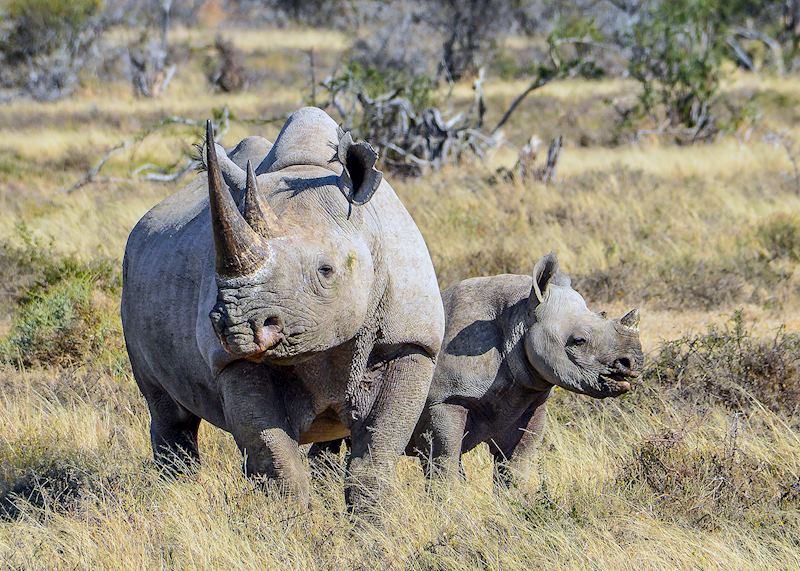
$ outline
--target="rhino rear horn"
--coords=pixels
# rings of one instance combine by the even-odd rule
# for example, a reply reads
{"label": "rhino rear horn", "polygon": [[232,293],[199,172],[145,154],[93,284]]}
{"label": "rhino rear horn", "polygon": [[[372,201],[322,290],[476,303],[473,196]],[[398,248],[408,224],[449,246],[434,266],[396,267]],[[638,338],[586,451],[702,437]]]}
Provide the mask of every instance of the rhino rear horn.
{"label": "rhino rear horn", "polygon": [[244,200],[244,209],[243,216],[248,225],[261,236],[266,239],[270,239],[276,237],[279,232],[279,222],[276,215],[269,205],[263,204],[258,194],[258,189],[256,176],[250,160],[248,160],[246,166],[246,186]]}
{"label": "rhino rear horn", "polygon": [[620,320],[620,323],[624,326],[637,331],[639,330],[640,314],[638,308],[636,308],[625,314]]}
{"label": "rhino rear horn", "polygon": [[383,174],[375,166],[378,156],[370,144],[364,141],[355,144],[350,133],[346,132],[341,136],[337,150],[337,158],[344,168],[339,180],[339,186],[350,202],[361,205],[366,203],[371,199],[381,182]]}
{"label": "rhino rear horn", "polygon": [[210,213],[216,253],[216,270],[219,275],[225,277],[233,277],[252,273],[269,257],[269,251],[259,234],[255,232],[240,213],[232,196],[228,189],[223,187],[222,179],[214,141],[212,124],[207,120],[206,131],[206,147]]}

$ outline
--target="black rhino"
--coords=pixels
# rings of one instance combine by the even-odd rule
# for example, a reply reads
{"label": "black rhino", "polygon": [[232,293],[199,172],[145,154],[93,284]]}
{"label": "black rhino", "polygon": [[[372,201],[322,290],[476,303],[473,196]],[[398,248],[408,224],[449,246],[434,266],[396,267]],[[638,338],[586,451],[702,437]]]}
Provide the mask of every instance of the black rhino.
{"label": "black rhino", "polygon": [[[207,183],[204,176],[159,204],[144,216],[129,235],[123,266],[122,316],[125,339],[135,378],[150,409],[152,446],[157,463],[175,467],[176,454],[191,464],[198,459],[197,431],[201,418],[232,433],[244,456],[245,473],[276,479],[306,504],[309,484],[298,445],[351,435],[352,447],[346,478],[346,499],[354,509],[368,508],[409,439],[424,405],[443,336],[444,320],[441,299],[429,254],[419,230],[391,187],[374,167],[377,156],[367,143],[354,143],[322,109],[304,108],[291,115],[273,145],[258,137],[246,138],[228,157],[219,145],[206,145]],[[214,141],[209,125],[205,140]]]}

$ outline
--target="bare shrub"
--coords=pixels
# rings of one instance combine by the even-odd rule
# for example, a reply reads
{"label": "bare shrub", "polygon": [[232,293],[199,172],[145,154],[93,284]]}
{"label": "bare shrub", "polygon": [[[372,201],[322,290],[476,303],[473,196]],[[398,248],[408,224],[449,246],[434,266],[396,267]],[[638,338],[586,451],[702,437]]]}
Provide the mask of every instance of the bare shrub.
{"label": "bare shrub", "polygon": [[444,164],[458,162],[466,152],[482,157],[487,148],[495,145],[493,138],[481,131],[485,109],[481,91],[476,91],[476,102],[467,112],[446,114],[433,104],[435,81],[426,76],[408,76],[400,72],[384,71],[374,68],[366,68],[357,63],[352,63],[339,74],[328,78],[323,84],[329,100],[327,104],[337,110],[347,130],[352,130],[358,137],[366,139],[377,148],[384,166],[403,174],[419,174],[429,168],[438,168]]}
{"label": "bare shrub", "polygon": [[683,431],[667,430],[645,439],[633,448],[631,457],[621,472],[621,481],[632,488],[641,487],[652,495],[656,509],[665,516],[688,521],[691,525],[707,529],[715,529],[721,521],[746,519],[750,511],[759,511],[761,519],[768,510],[775,518],[780,518],[780,510],[796,509],[800,504],[800,480],[787,471],[767,462],[751,457],[740,448],[738,441],[741,428],[738,416],[734,415],[723,439],[705,444],[689,444]]}
{"label": "bare shrub", "polygon": [[781,327],[770,340],[753,337],[746,327],[741,312],[736,312],[728,324],[710,327],[705,334],[685,337],[663,344],[642,381],[671,391],[673,398],[683,402],[688,406],[720,405],[731,410],[748,411],[758,407],[754,401],[797,422],[797,414],[800,410],[800,334],[787,332]]}
{"label": "bare shrub", "polygon": [[158,97],[166,91],[177,69],[176,63],[170,61],[169,42],[169,34],[171,19],[172,0],[151,0],[149,4],[150,10],[145,12],[144,28],[138,40],[128,47],[131,72],[131,80],[136,94],[145,97]]}
{"label": "bare shrub", "polygon": [[241,91],[247,86],[248,79],[244,64],[244,54],[230,41],[226,41],[219,35],[214,42],[214,55],[210,57],[206,65],[207,69],[207,75],[209,82],[221,91],[229,93]]}
{"label": "bare shrub", "polygon": [[7,87],[20,89],[36,99],[53,100],[71,94],[78,85],[80,72],[92,58],[95,44],[113,22],[111,14],[102,10],[102,3],[98,0],[13,0],[7,3],[5,17],[0,20],[0,67],[6,68],[0,74],[0,79]]}

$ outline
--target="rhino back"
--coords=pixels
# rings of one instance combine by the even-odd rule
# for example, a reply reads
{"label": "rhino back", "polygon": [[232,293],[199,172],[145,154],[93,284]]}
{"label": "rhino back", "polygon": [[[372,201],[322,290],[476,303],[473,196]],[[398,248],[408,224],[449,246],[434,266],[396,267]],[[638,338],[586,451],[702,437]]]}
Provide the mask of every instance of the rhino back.
{"label": "rhino back", "polygon": [[442,295],[446,318],[445,336],[437,364],[429,400],[431,404],[462,399],[479,399],[485,395],[495,381],[503,360],[504,344],[509,336],[507,318],[510,310],[521,303],[525,303],[531,290],[532,280],[531,276],[506,274],[497,276],[469,278],[445,290]]}

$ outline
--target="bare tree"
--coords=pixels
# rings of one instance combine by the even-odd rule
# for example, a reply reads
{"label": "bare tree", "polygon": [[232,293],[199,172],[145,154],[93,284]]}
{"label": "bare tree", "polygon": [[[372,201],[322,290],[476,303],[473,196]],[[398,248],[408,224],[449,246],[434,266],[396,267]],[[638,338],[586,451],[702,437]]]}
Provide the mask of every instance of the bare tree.
{"label": "bare tree", "polygon": [[147,97],[158,97],[166,91],[177,69],[176,64],[169,61],[169,42],[170,14],[172,6],[172,0],[157,0],[156,22],[150,22],[158,26],[158,38],[151,38],[152,31],[150,26],[146,27],[137,44],[130,46],[128,52],[132,70],[131,77],[135,92],[139,95]]}

